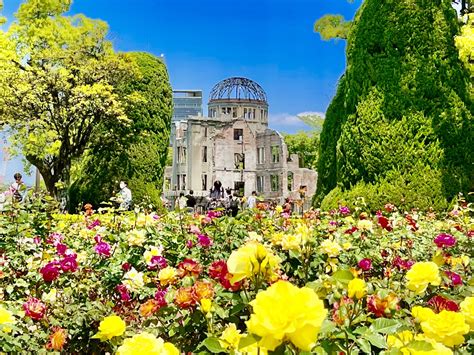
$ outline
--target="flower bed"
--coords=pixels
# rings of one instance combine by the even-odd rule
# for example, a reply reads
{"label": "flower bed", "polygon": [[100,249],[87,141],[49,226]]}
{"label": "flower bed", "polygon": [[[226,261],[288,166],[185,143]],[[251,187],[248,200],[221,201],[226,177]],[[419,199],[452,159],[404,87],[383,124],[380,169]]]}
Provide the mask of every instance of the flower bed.
{"label": "flower bed", "polygon": [[254,211],[245,211],[236,218],[221,216],[218,211],[198,216],[174,213],[162,215],[140,213],[118,214],[114,211],[83,215],[50,215],[44,210],[13,210],[0,215],[0,352],[38,352],[47,350],[74,353],[163,354],[224,352],[233,353],[302,352],[324,354],[340,353],[433,354],[474,353],[474,280],[472,275],[474,226],[470,206],[463,204],[445,216],[417,213],[400,213],[391,205],[374,215],[359,210],[350,212],[345,206],[326,214],[311,210],[303,216],[288,216],[279,207],[270,211],[264,204]]}

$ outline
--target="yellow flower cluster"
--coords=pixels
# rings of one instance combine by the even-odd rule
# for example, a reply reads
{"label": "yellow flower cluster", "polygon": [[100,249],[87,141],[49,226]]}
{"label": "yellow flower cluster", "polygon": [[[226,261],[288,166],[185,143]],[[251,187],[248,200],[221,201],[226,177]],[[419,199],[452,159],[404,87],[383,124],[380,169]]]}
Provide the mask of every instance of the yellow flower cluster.
{"label": "yellow flower cluster", "polygon": [[418,295],[423,294],[426,290],[429,284],[436,286],[440,284],[441,280],[438,267],[436,263],[432,262],[416,262],[407,273],[406,277],[408,281],[407,286],[408,289],[414,291]]}
{"label": "yellow flower cluster", "polygon": [[[389,349],[398,349],[400,354],[407,355],[452,355],[453,353],[450,349],[443,345],[425,336],[420,334],[414,336],[410,331],[406,330],[401,332],[394,335],[388,335],[387,342]],[[432,346],[432,350],[417,350],[414,346],[415,342],[424,341],[428,343]]]}
{"label": "yellow flower cluster", "polygon": [[169,266],[160,270],[158,274],[158,278],[160,281],[161,286],[166,286],[173,283],[175,280],[177,276],[177,272],[175,268]]}
{"label": "yellow flower cluster", "polygon": [[253,308],[253,313],[247,323],[248,331],[261,337],[259,345],[269,350],[273,350],[285,341],[289,341],[299,348],[305,351],[310,351],[315,345],[322,323],[327,315],[327,311],[324,307],[323,303],[312,289],[305,287],[299,288],[286,281],[278,281],[266,290],[258,293],[255,300],[250,303]]}
{"label": "yellow flower cluster", "polygon": [[330,257],[337,257],[340,253],[342,249],[340,245],[337,242],[333,241],[327,239],[322,242],[320,247],[322,252],[326,254]]}
{"label": "yellow flower cluster", "polygon": [[142,246],[146,239],[146,230],[141,230],[133,229],[128,233],[127,238],[127,239],[129,246]]}
{"label": "yellow flower cluster", "polygon": [[474,331],[474,297],[467,297],[462,303],[461,301],[460,307],[461,313],[464,315],[466,323],[470,326],[471,331]]}
{"label": "yellow flower cluster", "polygon": [[123,343],[118,349],[116,355],[139,355],[143,354],[152,355],[179,355],[179,351],[172,343],[166,342],[161,338],[155,338],[157,337],[147,332],[143,332],[135,335],[131,338],[126,339]]}
{"label": "yellow flower cluster", "polygon": [[271,253],[265,246],[256,241],[250,241],[237,250],[232,252],[227,262],[228,271],[233,275],[229,282],[234,283],[242,280],[245,278],[249,278],[259,274],[271,281],[275,280],[277,276],[276,271],[278,270],[280,262],[280,258]]}
{"label": "yellow flower cluster", "polygon": [[118,316],[114,315],[110,316],[104,318],[100,323],[99,328],[99,332],[91,338],[101,339],[99,340],[103,341],[112,339],[113,337],[120,336],[124,333],[126,328],[126,323]]}
{"label": "yellow flower cluster", "polygon": [[231,323],[224,330],[219,338],[219,342],[222,348],[225,349],[231,353],[251,355],[265,355],[269,352],[263,347],[258,345],[258,343],[254,343],[239,349],[239,343],[241,338],[246,336],[246,334],[241,334],[240,330],[237,329],[235,324]]}
{"label": "yellow flower cluster", "polygon": [[354,278],[349,282],[348,287],[348,297],[353,298],[361,299],[362,298],[367,294],[367,286],[364,280],[358,278]]}
{"label": "yellow flower cluster", "polygon": [[6,326],[7,325],[15,323],[15,319],[12,313],[10,312],[2,306],[0,306],[0,333],[3,329],[4,332],[9,333],[12,329]]}
{"label": "yellow flower cluster", "polygon": [[446,310],[442,310],[441,312],[430,317],[426,320],[421,322],[421,327],[424,333],[427,337],[450,347],[462,344],[464,341],[463,335],[469,333],[469,326],[465,322],[465,318],[463,314]]}
{"label": "yellow flower cluster", "polygon": [[365,231],[372,231],[373,225],[372,221],[371,221],[367,219],[362,219],[364,220],[359,220],[357,224],[357,228],[360,230]]}
{"label": "yellow flower cluster", "polygon": [[131,270],[127,272],[124,276],[123,284],[127,286],[127,288],[133,291],[137,291],[144,286],[144,276],[142,272],[138,272],[135,268],[132,268]]}

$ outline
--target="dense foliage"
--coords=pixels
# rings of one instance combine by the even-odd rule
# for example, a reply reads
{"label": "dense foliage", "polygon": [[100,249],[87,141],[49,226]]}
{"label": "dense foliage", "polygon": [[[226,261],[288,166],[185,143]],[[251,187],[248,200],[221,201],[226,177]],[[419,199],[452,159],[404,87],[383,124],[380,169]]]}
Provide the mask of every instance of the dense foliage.
{"label": "dense foliage", "polygon": [[[39,169],[49,192],[66,206],[68,202],[67,188],[70,182],[70,171],[73,160],[81,157],[91,142],[104,139],[103,135],[97,135],[100,124],[126,125],[128,121],[123,108],[135,97],[130,96],[124,100],[118,94],[115,88],[122,78],[133,75],[133,68],[125,57],[114,53],[112,45],[106,38],[108,28],[105,22],[90,19],[82,15],[65,16],[71,5],[70,0],[56,0],[42,1],[30,0],[23,3],[16,14],[16,21],[11,24],[7,32],[0,34],[0,89],[0,127],[9,129],[12,141],[26,159]],[[115,132],[107,132],[107,136],[113,136]]]}
{"label": "dense foliage", "polygon": [[122,128],[113,124],[104,124],[100,129],[104,134],[110,130],[120,131],[120,138],[101,142],[92,146],[80,164],[76,173],[77,179],[73,184],[71,191],[74,207],[83,203],[91,203],[96,206],[112,197],[112,193],[118,189],[118,181],[126,180],[133,194],[133,199],[136,204],[143,203],[150,203],[156,207],[159,203],[164,169],[168,153],[169,139],[172,110],[172,92],[166,67],[162,60],[149,53],[127,53],[127,57],[131,59],[137,65],[140,76],[123,82],[118,89],[122,96],[134,94],[135,102],[127,107],[125,112],[131,124]]}
{"label": "dense foliage", "polygon": [[315,131],[311,132],[305,132],[301,131],[294,134],[283,134],[284,140],[287,146],[289,154],[297,154],[299,158],[299,167],[312,169],[316,170],[317,163],[318,159],[319,141],[319,135]]}
{"label": "dense foliage", "polygon": [[474,286],[472,253],[474,230],[471,207],[462,201],[447,215],[425,214],[416,212],[402,213],[393,205],[387,205],[375,215],[369,213],[366,205],[360,204],[351,210],[343,205],[328,213],[309,211],[302,216],[291,216],[278,206],[273,210],[263,203],[257,209],[244,211],[235,218],[220,215],[218,210],[203,215],[172,213],[161,215],[152,213],[122,214],[112,209],[98,213],[88,208],[82,215],[55,214],[54,206],[39,200],[32,205],[7,205],[0,217],[0,352],[15,353],[26,352],[63,351],[68,353],[175,354],[179,351],[198,353],[237,353],[264,354],[271,350],[288,354],[304,351],[318,354],[365,353],[405,354],[423,350],[425,354],[466,354],[474,352]]}
{"label": "dense foliage", "polygon": [[[426,199],[426,192],[432,201],[436,201],[435,208],[442,209],[460,192],[466,193],[474,188],[473,121],[473,108],[468,89],[469,76],[459,59],[453,39],[459,30],[457,16],[449,1],[432,2],[420,1],[390,1],[381,3],[374,0],[368,0],[363,2],[351,28],[347,46],[347,69],[339,84],[336,95],[328,109],[321,137],[318,167],[318,187],[316,201],[320,203],[327,194],[336,187],[342,191],[343,199],[349,199],[350,190],[357,185],[362,196],[368,200],[369,189],[377,191],[377,199],[384,203],[392,202],[409,207],[419,207],[416,201]],[[399,190],[391,192],[381,188],[386,182]],[[431,186],[431,189],[417,189],[421,186]],[[408,195],[413,204],[406,204]],[[368,187],[365,194],[362,186]]]}

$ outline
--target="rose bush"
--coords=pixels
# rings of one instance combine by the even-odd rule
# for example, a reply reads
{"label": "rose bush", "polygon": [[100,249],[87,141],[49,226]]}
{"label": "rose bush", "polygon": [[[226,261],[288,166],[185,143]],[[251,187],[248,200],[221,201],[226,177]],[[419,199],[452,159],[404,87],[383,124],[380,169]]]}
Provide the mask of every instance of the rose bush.
{"label": "rose bush", "polygon": [[158,214],[143,210],[124,214],[111,209],[76,215],[58,215],[46,200],[32,205],[14,206],[0,215],[0,352],[10,353],[60,351],[67,353],[160,353],[291,353],[306,352],[321,354],[345,353],[426,354],[474,353],[474,286],[473,269],[474,223],[471,206],[462,201],[450,212],[444,215],[415,211],[401,212],[393,205],[371,214],[362,204],[352,211],[345,206],[326,212],[311,210],[300,216],[290,215],[261,203],[255,211],[246,210],[234,218],[215,211],[202,215],[171,212]]}

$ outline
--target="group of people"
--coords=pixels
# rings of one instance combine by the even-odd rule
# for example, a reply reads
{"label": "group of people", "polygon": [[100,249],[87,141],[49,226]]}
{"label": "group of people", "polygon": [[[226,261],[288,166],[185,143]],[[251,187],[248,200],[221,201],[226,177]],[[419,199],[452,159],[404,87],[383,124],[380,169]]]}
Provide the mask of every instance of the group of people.
{"label": "group of people", "polygon": [[[227,214],[235,217],[241,208],[255,208],[257,203],[257,194],[254,190],[249,198],[240,198],[236,192],[233,193],[231,188],[223,189],[221,181],[215,181],[207,199],[204,208],[207,210],[214,210],[220,208],[225,210]],[[197,205],[197,200],[194,195],[194,191],[191,189],[187,195],[182,191],[175,202],[175,209],[190,212],[194,212]]]}

